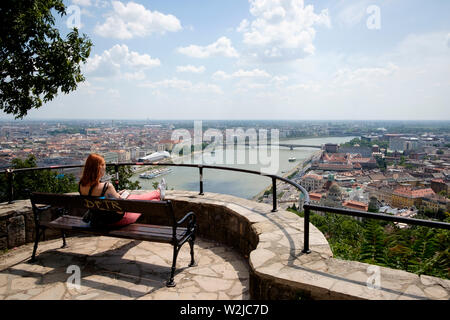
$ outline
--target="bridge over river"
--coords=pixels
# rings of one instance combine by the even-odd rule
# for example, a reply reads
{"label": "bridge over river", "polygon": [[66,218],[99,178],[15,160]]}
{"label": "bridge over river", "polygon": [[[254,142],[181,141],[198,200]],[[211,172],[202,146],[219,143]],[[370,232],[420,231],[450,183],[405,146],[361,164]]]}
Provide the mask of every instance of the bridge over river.
{"label": "bridge over river", "polygon": [[[278,144],[273,144],[276,146],[283,147],[287,147],[291,149],[289,150],[293,150],[295,148],[315,148],[322,149],[322,145],[312,145],[298,144],[284,143],[280,143]],[[243,145],[247,146],[251,145],[248,143],[244,143],[246,144],[236,144],[239,145]],[[271,146],[271,143],[268,143],[267,146]],[[257,146],[259,145],[258,143]]]}

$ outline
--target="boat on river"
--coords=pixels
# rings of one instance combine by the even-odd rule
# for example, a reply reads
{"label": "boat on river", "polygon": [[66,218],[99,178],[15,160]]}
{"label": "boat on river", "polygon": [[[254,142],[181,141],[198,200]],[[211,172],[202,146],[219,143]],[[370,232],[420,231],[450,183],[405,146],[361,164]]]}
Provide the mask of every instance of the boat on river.
{"label": "boat on river", "polygon": [[168,173],[172,172],[172,169],[170,168],[164,168],[160,169],[153,169],[153,170],[142,173],[139,176],[139,178],[146,179],[152,179]]}

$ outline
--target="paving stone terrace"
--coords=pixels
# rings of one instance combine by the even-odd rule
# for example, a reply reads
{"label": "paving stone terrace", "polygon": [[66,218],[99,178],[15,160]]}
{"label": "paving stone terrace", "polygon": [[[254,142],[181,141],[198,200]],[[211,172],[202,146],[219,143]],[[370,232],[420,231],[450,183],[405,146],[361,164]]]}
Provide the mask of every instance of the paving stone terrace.
{"label": "paving stone terrace", "polygon": [[[56,239],[40,243],[38,261],[32,265],[27,262],[32,251],[32,244],[25,245],[4,255],[0,263],[0,300],[127,300],[131,299],[146,300],[249,300],[249,281],[248,264],[236,251],[215,242],[197,238],[195,249],[198,266],[187,268],[190,261],[189,246],[184,246],[180,251],[177,263],[178,268],[175,276],[176,288],[167,288],[164,283],[169,277],[172,258],[172,247],[168,244],[154,243],[107,237],[77,236],[68,238],[68,248],[61,249],[61,239]],[[80,267],[80,287],[75,287],[74,274],[74,266]]]}
{"label": "paving stone terrace", "polygon": [[[292,213],[282,210],[271,212],[272,206],[228,195],[209,193],[199,196],[197,192],[181,191],[167,191],[167,198],[172,200],[179,217],[188,211],[196,212],[198,219],[198,232],[200,239],[196,245],[196,255],[200,263],[198,267],[184,268],[189,259],[187,248],[183,248],[177,264],[179,270],[174,280],[178,281],[177,288],[164,288],[163,284],[169,272],[171,247],[158,244],[103,237],[69,237],[69,249],[58,249],[62,240],[52,240],[40,246],[38,258],[46,263],[31,265],[23,263],[31,255],[31,245],[26,245],[2,257],[0,268],[0,298],[19,299],[43,298],[58,299],[113,299],[117,298],[166,299],[390,299],[450,299],[450,281],[430,276],[421,276],[403,271],[380,267],[358,262],[335,259],[323,234],[314,226],[310,224],[310,254],[303,254],[303,219]],[[64,268],[72,262],[82,264],[85,276],[81,282],[84,292],[72,294],[66,287],[66,281],[69,276]],[[151,217],[145,223],[163,223],[166,217]],[[24,212],[29,203],[15,204],[17,212]],[[0,205],[0,217],[5,215],[4,205]],[[15,217],[9,208],[10,219]],[[146,191],[132,191],[139,194]],[[32,231],[24,231],[25,236]]]}

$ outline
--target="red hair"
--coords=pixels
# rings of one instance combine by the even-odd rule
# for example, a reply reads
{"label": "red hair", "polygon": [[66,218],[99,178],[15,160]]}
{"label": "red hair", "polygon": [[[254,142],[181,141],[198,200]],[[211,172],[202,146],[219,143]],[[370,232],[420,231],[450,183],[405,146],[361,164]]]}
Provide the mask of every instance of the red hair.
{"label": "red hair", "polygon": [[85,186],[89,186],[96,185],[100,182],[101,174],[101,167],[105,162],[104,158],[97,154],[93,153],[88,156],[86,160],[84,167],[82,176],[80,180],[81,185]]}

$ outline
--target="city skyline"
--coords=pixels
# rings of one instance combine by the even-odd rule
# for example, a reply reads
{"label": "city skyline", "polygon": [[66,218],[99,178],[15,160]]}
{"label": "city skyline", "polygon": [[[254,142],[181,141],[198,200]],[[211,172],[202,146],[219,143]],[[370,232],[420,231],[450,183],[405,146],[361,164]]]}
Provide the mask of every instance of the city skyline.
{"label": "city skyline", "polygon": [[[425,6],[419,1],[374,2],[368,1],[298,1],[288,0],[256,1],[192,1],[187,4],[180,1],[131,1],[69,0],[64,2],[69,9],[67,16],[57,19],[57,26],[64,35],[69,31],[69,26],[78,25],[81,33],[86,33],[94,43],[89,60],[82,68],[86,81],[74,92],[67,95],[61,94],[54,100],[29,113],[23,120],[136,120],[220,120],[341,120],[450,120],[448,109],[450,78],[450,24],[446,16],[450,5],[447,1],[433,1]],[[11,120],[15,118],[1,112],[0,120]]]}

